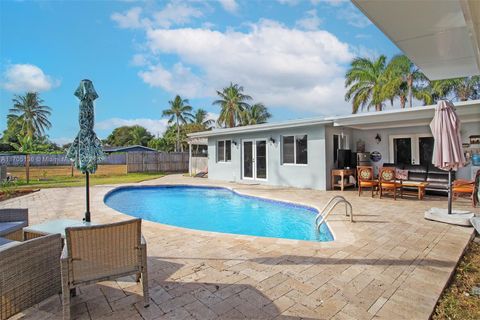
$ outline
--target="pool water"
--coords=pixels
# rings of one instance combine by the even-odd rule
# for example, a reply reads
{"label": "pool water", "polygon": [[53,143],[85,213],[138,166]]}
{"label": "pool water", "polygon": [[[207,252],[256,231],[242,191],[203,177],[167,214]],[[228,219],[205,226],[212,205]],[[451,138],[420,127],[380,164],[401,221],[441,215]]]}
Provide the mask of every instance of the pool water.
{"label": "pool water", "polygon": [[224,188],[184,186],[144,186],[140,187],[119,187],[105,196],[105,203],[113,209],[129,215],[147,220],[169,225],[199,230],[256,236],[316,241],[333,241],[333,236],[326,223],[322,224],[319,233],[315,227],[315,218],[318,212],[314,208],[282,202],[241,195]]}

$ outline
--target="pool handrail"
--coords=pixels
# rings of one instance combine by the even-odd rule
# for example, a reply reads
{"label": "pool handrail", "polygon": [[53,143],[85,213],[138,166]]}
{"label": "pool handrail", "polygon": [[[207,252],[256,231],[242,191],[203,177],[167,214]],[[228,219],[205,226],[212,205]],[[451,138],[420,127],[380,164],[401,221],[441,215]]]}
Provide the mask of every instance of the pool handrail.
{"label": "pool handrail", "polygon": [[345,204],[345,212],[346,216],[350,216],[350,222],[353,222],[353,209],[351,203],[344,198],[343,196],[338,195],[331,198],[330,199],[318,214],[315,219],[315,222],[317,231],[318,231],[320,227],[326,220],[332,211],[338,204],[343,203]]}

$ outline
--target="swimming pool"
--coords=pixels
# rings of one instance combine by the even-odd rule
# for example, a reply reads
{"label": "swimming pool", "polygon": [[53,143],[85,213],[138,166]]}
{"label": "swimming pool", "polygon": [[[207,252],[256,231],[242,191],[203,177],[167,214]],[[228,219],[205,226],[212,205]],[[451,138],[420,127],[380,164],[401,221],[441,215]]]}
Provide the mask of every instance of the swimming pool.
{"label": "swimming pool", "polygon": [[199,230],[256,236],[316,241],[333,241],[333,236],[326,224],[322,225],[318,233],[315,227],[315,217],[318,212],[315,208],[282,202],[241,195],[226,188],[187,186],[143,186],[139,187],[120,187],[107,194],[104,201],[109,207],[126,214],[147,220],[169,225]]}

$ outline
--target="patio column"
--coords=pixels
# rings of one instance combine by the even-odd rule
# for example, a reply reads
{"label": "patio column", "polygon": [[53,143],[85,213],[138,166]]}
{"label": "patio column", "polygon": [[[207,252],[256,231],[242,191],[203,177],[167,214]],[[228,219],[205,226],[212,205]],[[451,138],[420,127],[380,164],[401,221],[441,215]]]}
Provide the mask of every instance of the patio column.
{"label": "patio column", "polygon": [[191,177],[192,173],[192,151],[191,142],[188,143],[189,147],[189,174]]}

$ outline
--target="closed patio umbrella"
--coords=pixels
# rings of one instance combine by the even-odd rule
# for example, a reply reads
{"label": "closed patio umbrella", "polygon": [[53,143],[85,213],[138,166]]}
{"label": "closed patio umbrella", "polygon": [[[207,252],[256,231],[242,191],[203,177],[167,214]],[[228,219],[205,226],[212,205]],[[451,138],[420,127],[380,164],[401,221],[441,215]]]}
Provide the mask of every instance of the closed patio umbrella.
{"label": "closed patio umbrella", "polygon": [[438,102],[433,120],[431,121],[430,126],[434,139],[434,145],[432,163],[438,168],[449,171],[448,192],[448,214],[452,214],[452,172],[464,166],[465,160],[462,148],[462,144],[460,132],[460,121],[455,111],[453,104],[448,101],[442,100]]}
{"label": "closed patio umbrella", "polygon": [[86,175],[86,204],[85,221],[90,223],[90,204],[89,181],[89,174],[94,173],[97,168],[98,161],[104,158],[104,154],[101,146],[101,142],[96,135],[94,131],[94,107],[93,102],[98,96],[91,81],[86,79],[81,81],[79,86],[73,95],[80,99],[79,112],[79,119],[80,131],[67,152],[67,157],[74,162],[76,168]]}

